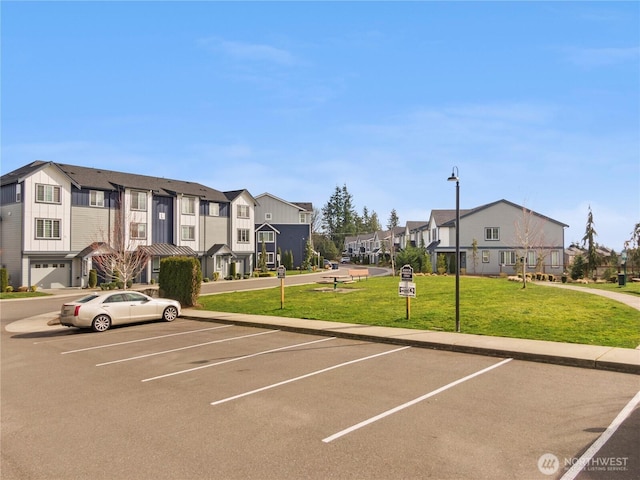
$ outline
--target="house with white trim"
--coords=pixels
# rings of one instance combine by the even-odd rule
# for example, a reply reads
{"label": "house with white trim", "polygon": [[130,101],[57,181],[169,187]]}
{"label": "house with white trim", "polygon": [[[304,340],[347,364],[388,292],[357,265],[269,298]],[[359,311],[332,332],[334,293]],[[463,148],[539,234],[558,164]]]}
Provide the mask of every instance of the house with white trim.
{"label": "house with white trim", "polygon": [[312,225],[313,205],[309,202],[289,202],[267,192],[256,196],[255,219],[255,251],[256,265],[258,265],[264,243],[266,255],[266,265],[268,269],[276,269],[281,263],[281,259],[277,256],[288,251],[292,253],[294,267],[300,267],[304,259],[306,245],[312,235]]}
{"label": "house with white trim", "polygon": [[[526,261],[527,271],[560,275],[563,270],[564,234],[568,225],[509,201],[503,199],[468,210],[460,210],[460,268],[465,269],[467,274],[492,275],[503,273],[511,275],[516,273],[516,265]],[[432,210],[428,226],[422,232],[427,251],[430,255],[434,271],[437,271],[437,263],[438,255],[444,255],[449,272],[455,272],[456,229],[456,210]]]}
{"label": "house with white trim", "polygon": [[[237,273],[251,273],[254,265],[254,219],[255,199],[245,190],[222,192],[197,183],[44,161],[35,161],[0,177],[0,264],[7,269],[13,286],[38,286],[42,288],[87,287],[89,271],[101,262],[92,262],[95,256],[106,255],[116,239],[120,239],[128,250],[144,252],[151,258],[135,281],[148,282],[158,277],[161,257],[187,255],[199,258],[204,276],[213,276],[215,271],[226,277],[231,263],[235,263]],[[98,271],[101,281],[107,281],[108,272]]]}

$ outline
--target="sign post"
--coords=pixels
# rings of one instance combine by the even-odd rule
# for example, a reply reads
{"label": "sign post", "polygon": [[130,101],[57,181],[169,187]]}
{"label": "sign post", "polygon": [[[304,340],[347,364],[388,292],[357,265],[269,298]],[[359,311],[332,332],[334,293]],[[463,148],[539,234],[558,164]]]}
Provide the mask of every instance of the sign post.
{"label": "sign post", "polygon": [[286,276],[286,270],[284,266],[279,266],[277,270],[277,276],[280,280],[280,289],[281,307],[279,308],[283,309],[284,307],[284,280]]}
{"label": "sign post", "polygon": [[404,296],[406,299],[406,319],[409,320],[410,318],[410,298],[416,298],[416,286],[413,280],[413,268],[408,264],[401,267],[401,279],[398,290],[399,296]]}

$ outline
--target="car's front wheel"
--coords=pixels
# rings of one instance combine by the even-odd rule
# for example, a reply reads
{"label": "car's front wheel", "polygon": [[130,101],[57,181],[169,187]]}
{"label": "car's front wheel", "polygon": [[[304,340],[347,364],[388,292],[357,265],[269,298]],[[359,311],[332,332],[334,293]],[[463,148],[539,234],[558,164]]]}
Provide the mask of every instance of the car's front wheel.
{"label": "car's front wheel", "polygon": [[109,316],[104,314],[101,314],[94,318],[92,322],[92,330],[96,332],[103,332],[107,330],[111,327],[111,320]]}
{"label": "car's front wheel", "polygon": [[175,306],[170,306],[166,308],[165,309],[163,313],[163,318],[165,321],[170,322],[174,320],[178,317],[178,310]]}

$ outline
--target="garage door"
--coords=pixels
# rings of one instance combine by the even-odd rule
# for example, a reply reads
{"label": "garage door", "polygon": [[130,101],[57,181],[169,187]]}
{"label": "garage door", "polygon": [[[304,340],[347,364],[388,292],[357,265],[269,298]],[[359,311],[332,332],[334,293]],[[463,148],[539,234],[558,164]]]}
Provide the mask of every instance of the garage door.
{"label": "garage door", "polygon": [[31,262],[31,284],[45,289],[54,288],[62,288],[70,286],[70,270],[71,264],[70,262],[48,261]]}

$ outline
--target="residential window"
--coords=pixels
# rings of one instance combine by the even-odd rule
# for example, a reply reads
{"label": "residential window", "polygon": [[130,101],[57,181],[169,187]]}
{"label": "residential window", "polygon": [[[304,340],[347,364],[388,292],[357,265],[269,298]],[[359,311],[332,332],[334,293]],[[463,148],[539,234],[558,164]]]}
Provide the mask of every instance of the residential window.
{"label": "residential window", "polygon": [[300,213],[299,218],[299,222],[302,223],[308,223],[308,214],[306,213]]}
{"label": "residential window", "polygon": [[140,240],[141,239],[146,239],[146,224],[144,223],[138,223],[132,222],[130,226],[131,230],[131,238],[134,239]]}
{"label": "residential window", "polygon": [[238,229],[237,232],[237,239],[238,243],[249,243],[249,229]]}
{"label": "residential window", "polygon": [[16,203],[20,203],[21,201],[21,184],[17,183],[19,184],[16,184],[16,198],[15,196]]}
{"label": "residential window", "polygon": [[500,263],[504,265],[515,265],[516,263],[516,252],[514,251],[500,251]]}
{"label": "residential window", "polygon": [[536,256],[534,251],[528,251],[527,254],[527,265],[530,266],[535,266],[536,262]]}
{"label": "residential window", "polygon": [[131,210],[147,211],[147,196],[146,192],[138,191],[132,191],[130,195],[131,199]]}
{"label": "residential window", "polygon": [[239,218],[250,218],[249,211],[249,206],[247,205],[238,205],[237,216]]}
{"label": "residential window", "polygon": [[483,250],[482,253],[482,263],[490,263],[490,251],[488,250]]}
{"label": "residential window", "polygon": [[90,206],[95,207],[104,207],[104,193],[103,191],[99,191],[91,190],[90,193],[90,203],[89,201]]}
{"label": "residential window", "polygon": [[272,219],[272,213],[265,213],[265,221],[271,221]]}
{"label": "residential window", "polygon": [[488,241],[496,241],[500,239],[499,232],[499,227],[485,227],[485,240]]}
{"label": "residential window", "polygon": [[52,219],[36,219],[36,239],[60,239],[60,220]]}
{"label": "residential window", "polygon": [[161,258],[156,256],[152,258],[152,271],[156,273],[160,271],[160,262]]}
{"label": "residential window", "polygon": [[[265,263],[270,264],[274,264],[274,253],[272,252],[266,252],[266,259]],[[259,262],[262,256],[262,252],[259,252],[258,255]]]}
{"label": "residential window", "polygon": [[43,203],[52,203],[61,204],[61,189],[59,186],[38,184],[36,187],[36,202]]}
{"label": "residential window", "polygon": [[272,231],[259,231],[257,235],[258,244],[263,242],[268,243],[273,243],[274,241],[274,232]]}
{"label": "residential window", "polygon": [[209,215],[212,216],[220,216],[220,204],[215,202],[210,202],[209,205]]}
{"label": "residential window", "polygon": [[183,197],[181,203],[181,210],[182,214],[191,215],[195,215],[195,198],[193,197]]}
{"label": "residential window", "polygon": [[195,226],[187,226],[183,225],[181,228],[181,239],[184,240],[195,240]]}
{"label": "residential window", "polygon": [[560,258],[559,252],[556,250],[552,251],[551,252],[551,266],[554,267],[558,267],[560,264],[559,258]]}

